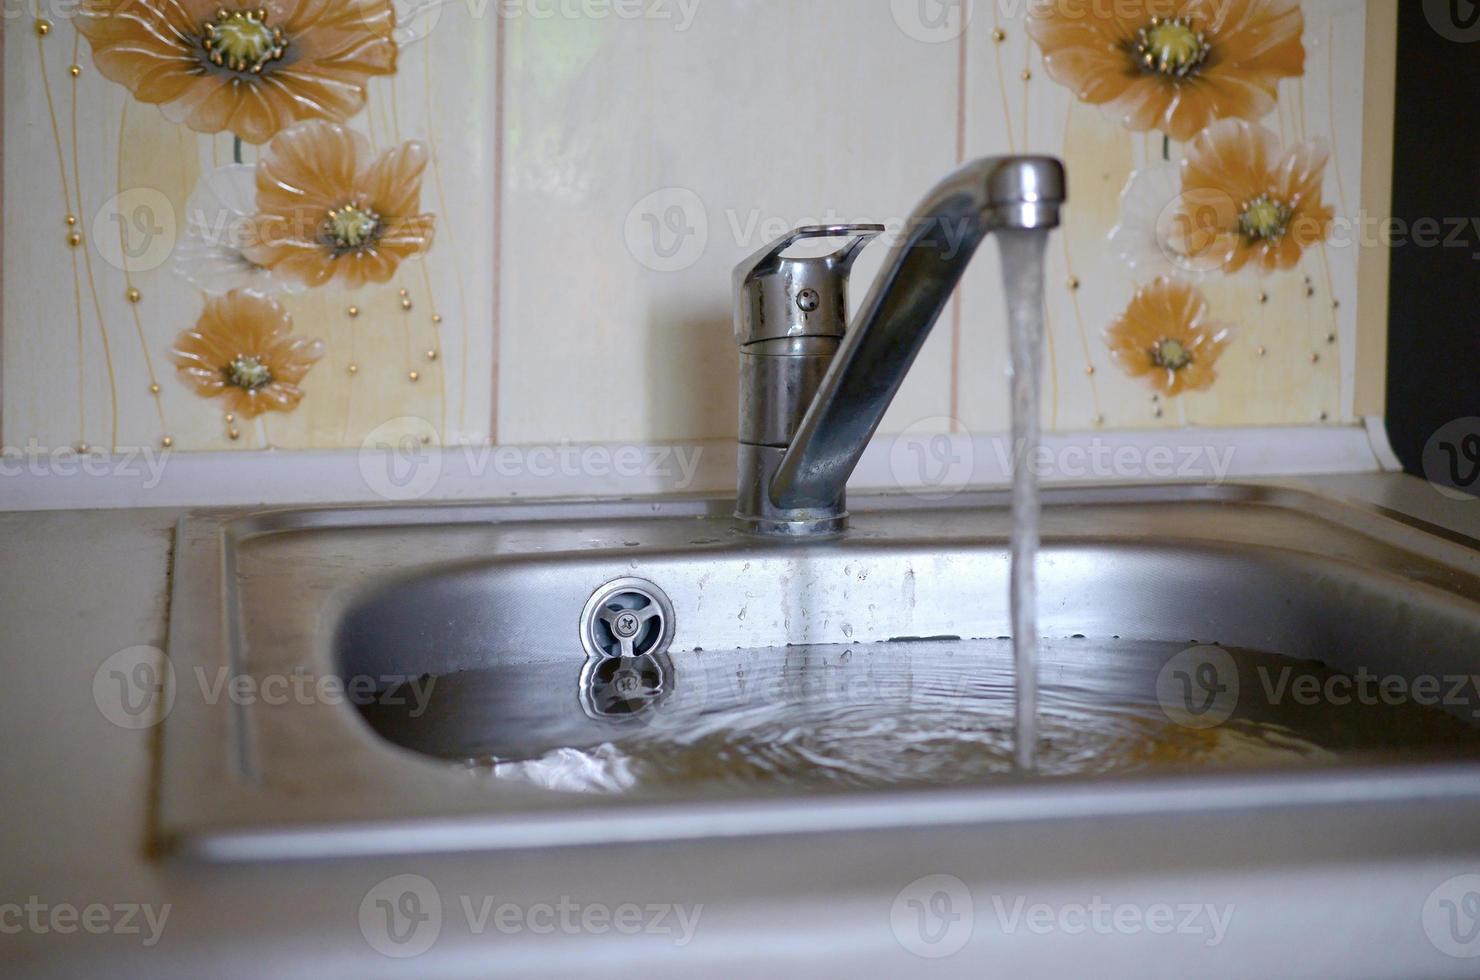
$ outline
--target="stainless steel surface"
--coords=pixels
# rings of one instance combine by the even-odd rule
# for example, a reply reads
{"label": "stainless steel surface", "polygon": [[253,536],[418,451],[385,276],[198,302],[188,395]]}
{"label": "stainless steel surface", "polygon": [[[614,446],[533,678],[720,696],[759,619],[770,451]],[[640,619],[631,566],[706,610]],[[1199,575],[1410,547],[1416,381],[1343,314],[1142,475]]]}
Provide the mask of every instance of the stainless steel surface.
{"label": "stainless steel surface", "polygon": [[[220,653],[221,575],[200,565],[203,552],[222,562],[220,531],[266,530],[241,512],[212,519],[216,533],[174,548],[176,512],[106,510],[1,514],[0,621],[6,622],[4,732],[19,748],[8,756],[0,824],[8,900],[174,903],[162,941],[146,948],[137,933],[100,936],[24,931],[0,941],[0,972],[7,977],[394,976],[547,975],[731,977],[749,972],[781,977],[842,973],[852,977],[949,976],[1246,977],[1473,977],[1475,960],[1449,957],[1433,945],[1423,910],[1456,875],[1480,872],[1480,800],[1454,792],[1467,773],[1426,766],[1428,786],[1407,774],[1384,786],[1358,770],[1339,783],[1287,772],[1288,796],[1260,810],[1243,807],[1244,784],[1271,785],[1260,773],[1219,780],[1228,805],[1219,809],[1205,793],[1135,801],[1131,785],[1095,802],[1076,820],[1057,785],[1026,786],[1000,800],[1000,815],[1017,799],[1027,819],[980,820],[961,794],[920,794],[938,826],[715,838],[702,809],[688,810],[692,840],[623,839],[629,809],[599,846],[406,855],[430,834],[498,833],[497,821],[380,820],[391,794],[367,798],[354,827],[364,843],[377,831],[383,846],[353,859],[219,867],[157,858],[145,845],[157,829],[160,732],[120,730],[99,712],[91,682],[101,663],[122,645],[164,644],[167,619],[175,619],[184,645],[189,623],[216,625],[193,653],[179,649],[178,690],[197,689],[192,667]],[[463,898],[530,907],[567,897],[583,906],[664,903],[704,907],[693,941],[680,948],[660,937],[476,932],[461,914]],[[1223,943],[1209,947],[1204,936],[1008,932],[998,923],[994,901],[1065,906],[1098,897],[1126,907],[1199,900],[1236,909]],[[1451,501],[1411,476],[1373,475],[1301,479],[1300,487],[1358,500],[1361,535],[1406,549],[1413,527],[1373,518],[1374,508],[1403,515],[1470,548],[1480,533],[1474,502]],[[343,852],[337,823],[318,821],[324,847],[312,840],[301,808],[270,774],[241,805],[238,825],[224,805],[193,840],[270,854]],[[408,872],[426,877],[443,897],[445,923],[435,948],[418,957],[391,961],[366,942],[358,910],[375,884]],[[946,959],[923,961],[900,945],[890,915],[902,889],[937,872],[959,876],[975,900],[976,928],[966,948]],[[1323,498],[1279,494],[1261,499],[1344,525],[1353,511]],[[235,773],[225,740],[211,737],[196,755],[219,774]],[[412,521],[479,520],[487,509],[411,511]],[[199,781],[199,792],[239,793],[239,779]],[[391,547],[378,559],[388,575],[410,558]],[[265,832],[275,815],[297,832],[278,840]],[[813,798],[824,811],[857,814],[830,796]],[[735,818],[723,801],[708,808],[716,823]],[[343,790],[333,773],[309,795]],[[375,516],[387,525],[405,524],[404,512]],[[336,515],[316,514],[311,523],[331,527]],[[1079,782],[1085,798],[1101,791],[1094,782]],[[183,757],[171,746],[166,769]],[[1352,803],[1359,782],[1368,802]]]}
{"label": "stainless steel surface", "polygon": [[674,615],[671,603],[661,589],[644,579],[625,577],[610,582],[593,592],[582,611],[579,629],[582,645],[588,657],[644,657],[664,654],[672,641],[674,630]]}
{"label": "stainless steel surface", "polygon": [[[860,499],[850,528],[827,542],[780,542],[734,529],[727,501],[710,499],[288,512],[230,519],[191,518],[180,525],[169,651],[177,673],[228,671],[258,684],[271,677],[406,679],[495,664],[528,666],[550,698],[577,701],[595,717],[621,709],[610,685],[639,698],[695,689],[675,653],[688,651],[719,670],[742,650],[787,644],[868,643],[911,637],[992,637],[1006,633],[1006,496],[982,492],[934,508],[901,496]],[[722,796],[669,790],[599,798],[483,779],[380,740],[347,703],[208,702],[184,684],[165,728],[158,834],[162,846],[221,859],[549,845],[623,838],[657,840],[939,824],[970,824],[1159,811],[1249,811],[1246,820],[1280,821],[1280,808],[1423,804],[1433,799],[1480,800],[1480,766],[1414,757],[1378,766],[1335,766],[1282,772],[1186,773],[1128,778],[1006,779],[988,786],[811,794],[775,788]],[[1043,633],[1223,644],[1323,660],[1333,669],[1408,676],[1480,674],[1480,561],[1473,540],[1439,538],[1386,516],[1315,495],[1259,488],[1142,487],[1048,492],[1044,503]],[[595,676],[578,633],[582,610],[611,582],[632,576],[654,584],[672,603],[674,661],[657,657],[630,677]]]}
{"label": "stainless steel surface", "polygon": [[[742,262],[734,271],[735,329],[740,351],[737,520],[755,530],[779,533],[838,529],[842,523],[840,514],[782,513],[772,504],[766,489],[784,450],[789,445],[844,338],[848,303],[849,272],[860,251],[885,228],[877,224],[806,226],[788,233]],[[802,240],[848,238],[848,243],[826,255],[786,256],[785,252]]]}
{"label": "stainless steel surface", "polygon": [[[880,224],[811,225],[799,228],[766,245],[737,266],[732,276],[736,301],[735,328],[737,341],[743,349],[757,343],[795,338],[843,336],[848,307],[848,276],[853,262],[871,240],[886,229]],[[814,256],[785,256],[791,247],[805,240],[847,238],[849,242],[829,254]]]}
{"label": "stainless steel surface", "polygon": [[[1023,156],[979,159],[965,165],[935,187],[911,215],[860,309],[857,325],[845,332],[847,272],[860,240],[826,260],[785,260],[779,256],[799,238],[856,233],[858,228],[804,228],[768,246],[736,270],[737,338],[742,345],[740,454],[737,519],[751,531],[792,536],[836,533],[846,521],[845,484],[982,239],[997,229],[1048,231],[1056,226],[1065,191],[1064,168],[1055,158]],[[802,313],[798,301],[803,290],[822,299],[813,313]],[[793,347],[751,350],[787,337]],[[815,376],[824,365],[828,369],[819,384]]]}

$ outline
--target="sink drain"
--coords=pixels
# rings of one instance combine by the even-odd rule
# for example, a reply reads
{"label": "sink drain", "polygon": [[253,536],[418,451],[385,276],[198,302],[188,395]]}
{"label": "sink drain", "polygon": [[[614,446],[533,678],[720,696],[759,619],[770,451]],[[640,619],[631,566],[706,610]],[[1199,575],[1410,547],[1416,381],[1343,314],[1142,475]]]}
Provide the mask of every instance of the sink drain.
{"label": "sink drain", "polygon": [[656,585],[642,579],[626,578],[611,582],[597,590],[587,602],[582,614],[580,626],[582,644],[589,655],[605,657],[643,657],[663,653],[672,641],[674,626],[673,609],[667,597]]}

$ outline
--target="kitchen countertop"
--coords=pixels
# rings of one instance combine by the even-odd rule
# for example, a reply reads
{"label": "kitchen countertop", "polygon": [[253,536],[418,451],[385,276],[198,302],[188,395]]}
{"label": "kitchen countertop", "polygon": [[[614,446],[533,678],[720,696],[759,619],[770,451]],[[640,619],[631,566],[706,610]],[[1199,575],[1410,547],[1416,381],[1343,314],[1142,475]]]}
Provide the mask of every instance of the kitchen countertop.
{"label": "kitchen countertop", "polygon": [[[623,843],[555,850],[225,866],[152,859],[146,852],[157,730],[125,730],[108,721],[93,702],[94,675],[106,657],[129,646],[165,644],[172,529],[179,510],[0,513],[0,623],[5,624],[0,656],[8,681],[0,692],[0,973],[9,976],[272,976],[653,975],[732,976],[755,968],[777,975],[1036,975],[1146,976],[1149,961],[1175,976],[1474,975],[1476,961],[1446,957],[1425,939],[1423,905],[1435,887],[1460,872],[1480,874],[1480,828],[1470,804],[1442,803],[1425,812],[1422,833],[1386,834],[1383,809],[1296,814],[1275,837],[1253,835],[1236,814],[1102,820],[1092,838],[1063,823],[1019,824],[655,844]],[[361,904],[380,881],[404,873],[426,877],[442,901],[441,933],[425,953],[404,961],[381,954],[362,929]],[[1375,475],[1321,478],[1307,483],[1480,537],[1480,502],[1450,500],[1414,478]],[[971,888],[970,942],[952,957],[926,960],[905,948],[916,893],[929,902],[935,886],[911,884],[933,873],[955,875]],[[1132,913],[1209,906],[1229,912],[1225,931],[1162,934]],[[1129,916],[1113,928],[1094,917],[1044,933],[1014,914],[1038,905]],[[652,927],[630,934],[599,926],[631,904]],[[689,938],[671,912],[657,925],[653,906],[683,906]],[[1028,866],[1020,856],[1040,851],[1053,841],[1051,864]],[[522,911],[497,921],[484,913],[507,903]],[[157,932],[136,906],[167,914]]]}

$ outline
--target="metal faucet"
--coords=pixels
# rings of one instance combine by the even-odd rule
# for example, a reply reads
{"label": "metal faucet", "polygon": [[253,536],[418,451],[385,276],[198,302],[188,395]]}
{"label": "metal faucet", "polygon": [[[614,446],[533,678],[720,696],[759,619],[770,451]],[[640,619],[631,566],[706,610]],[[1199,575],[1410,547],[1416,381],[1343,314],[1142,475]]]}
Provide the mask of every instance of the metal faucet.
{"label": "metal faucet", "polygon": [[[736,336],[740,347],[740,395],[737,521],[747,530],[765,534],[808,537],[838,532],[847,525],[845,486],[925,340],[982,240],[993,230],[1047,230],[1057,227],[1066,187],[1062,163],[1051,157],[1018,156],[978,159],[963,166],[935,187],[910,217],[860,309],[856,328],[846,329],[848,275],[858,254],[885,227],[869,224],[800,227],[768,245],[735,269]],[[784,253],[803,238],[850,238],[840,250],[817,257],[788,257]]]}

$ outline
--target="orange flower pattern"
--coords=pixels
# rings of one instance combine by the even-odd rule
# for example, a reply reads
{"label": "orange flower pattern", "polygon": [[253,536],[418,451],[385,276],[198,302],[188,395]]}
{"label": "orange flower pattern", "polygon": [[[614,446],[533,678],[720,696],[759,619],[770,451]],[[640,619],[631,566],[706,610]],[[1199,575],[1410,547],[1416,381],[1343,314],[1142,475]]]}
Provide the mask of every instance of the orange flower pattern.
{"label": "orange flower pattern", "polygon": [[345,120],[364,107],[368,78],[395,73],[398,49],[393,34],[397,18],[389,0],[85,0],[76,17],[77,28],[90,42],[94,61],[103,76],[128,88],[139,101],[159,106],[167,118],[203,133],[232,132],[246,142],[261,145],[294,122],[315,118]]}
{"label": "orange flower pattern", "polygon": [[1181,168],[1181,190],[1171,224],[1179,236],[1177,247],[1204,267],[1216,266],[1231,274],[1251,265],[1262,274],[1295,267],[1306,249],[1321,243],[1330,235],[1334,212],[1322,202],[1322,184],[1329,151],[1319,141],[1307,141],[1282,154],[1277,137],[1267,129],[1239,120],[1224,120],[1201,133],[1189,144]]}
{"label": "orange flower pattern", "polygon": [[424,255],[433,244],[435,215],[419,213],[422,175],[430,157],[424,144],[412,140],[391,149],[372,162],[368,140],[359,133],[335,123],[316,121],[301,124],[275,138],[264,152],[257,169],[257,214],[254,220],[255,240],[242,250],[246,258],[288,281],[314,287],[336,280],[350,287],[389,281],[403,260]]}
{"label": "orange flower pattern", "polygon": [[1296,0],[1032,0],[1028,30],[1040,47],[1048,74],[1086,103],[1098,105],[1133,131],[1161,130],[1183,143],[1219,118],[1234,117],[1258,120],[1274,109],[1278,80],[1304,74],[1303,14]]}
{"label": "orange flower pattern", "polygon": [[171,355],[181,381],[203,398],[224,398],[226,410],[250,419],[269,411],[291,412],[304,396],[299,384],[325,351],[321,341],[292,337],[292,320],[286,310],[274,299],[252,290],[237,290],[209,300],[196,327],[179,335]]}
{"label": "orange flower pattern", "polygon": [[1123,313],[1107,330],[1105,339],[1115,363],[1131,377],[1143,379],[1162,395],[1175,396],[1185,391],[1206,390],[1216,381],[1215,365],[1229,341],[1228,331],[1209,322],[1208,304],[1200,292],[1184,282],[1161,277],[1139,290]]}

